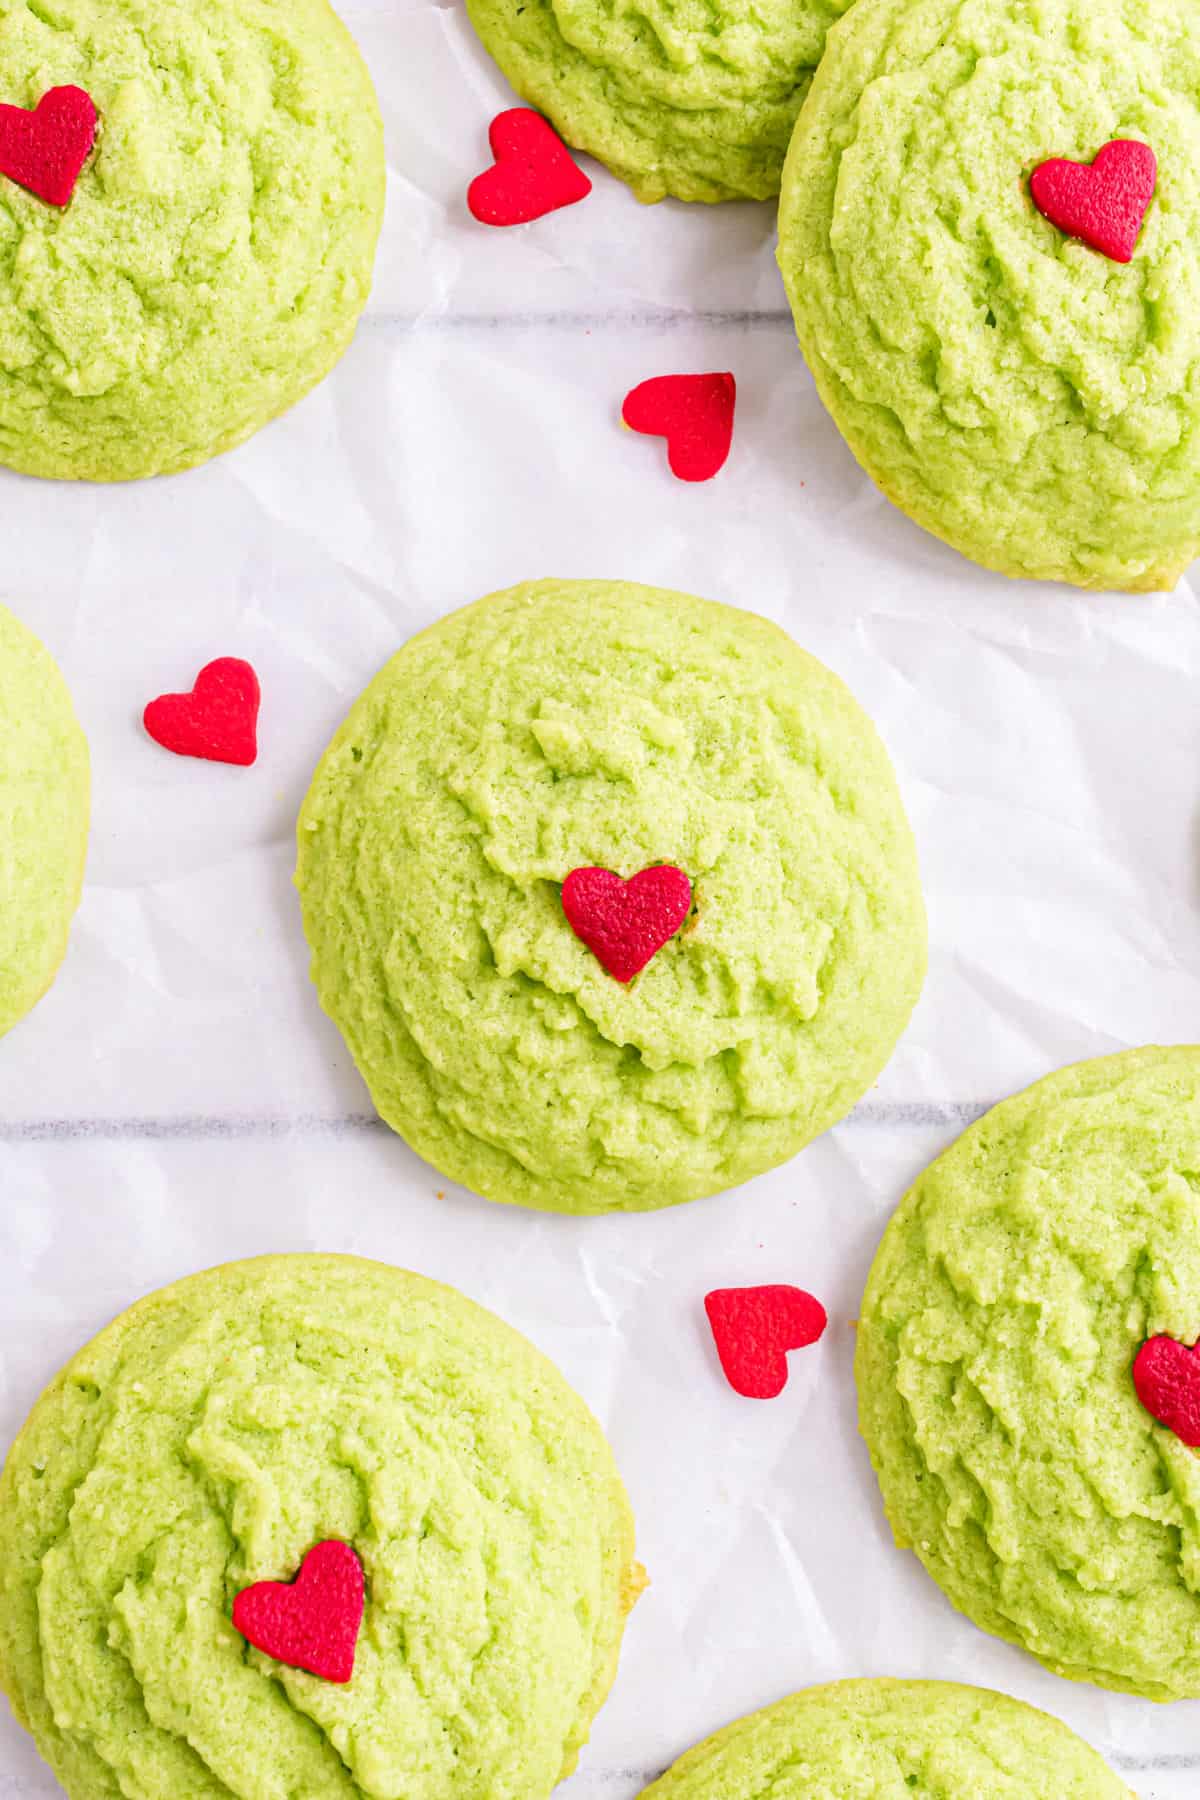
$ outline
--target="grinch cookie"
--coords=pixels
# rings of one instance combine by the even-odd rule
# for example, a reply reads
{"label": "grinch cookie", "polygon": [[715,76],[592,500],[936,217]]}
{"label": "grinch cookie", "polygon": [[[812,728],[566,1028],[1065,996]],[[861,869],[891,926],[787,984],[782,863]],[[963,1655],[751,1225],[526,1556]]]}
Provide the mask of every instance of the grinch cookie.
{"label": "grinch cookie", "polygon": [[863,467],[901,509],[975,561],[1010,575],[1055,579],[1094,589],[1170,588],[1200,547],[1200,173],[1200,16],[1187,0],[1061,0],[860,0],[835,30],[793,138],[783,185],[778,252],[802,346],[823,399]]}
{"label": "grinch cookie", "polygon": [[[0,103],[32,111],[46,95],[72,89],[91,100],[97,117],[95,143],[65,204],[54,204],[5,172],[0,177],[0,462],[29,474],[65,479],[120,480],[187,468],[242,441],[301,397],[330,370],[348,345],[368,293],[385,192],[382,129],[370,79],[346,30],[323,0],[204,0],[62,0],[52,10],[20,0],[0,11]],[[29,131],[18,121],[14,155],[0,164],[25,178]]]}
{"label": "grinch cookie", "polygon": [[685,200],[767,199],[778,193],[784,152],[830,25],[850,0],[724,0],[703,10],[662,0],[628,11],[609,0],[468,0],[468,11],[480,38],[520,95],[548,116],[567,143],[604,161],[645,202],[672,195]]}
{"label": "grinch cookie", "polygon": [[366,1794],[434,1800],[543,1800],[571,1767],[612,1681],[625,1617],[639,1587],[628,1503],[598,1425],[554,1368],[519,1335],[448,1287],[352,1257],[266,1257],[200,1274],[143,1300],[101,1333],[48,1387],[13,1448],[0,1478],[0,1683],[72,1800],[137,1793],[144,1800],[278,1793],[356,1800]]}
{"label": "grinch cookie", "polygon": [[856,1369],[861,1423],[898,1543],[913,1548],[955,1605],[981,1627],[1026,1648],[1058,1674],[1162,1700],[1200,1694],[1200,1461],[1139,1399],[1134,1370],[1144,1345],[1164,1337],[1190,1347],[1200,1338],[1200,1225],[1195,1188],[1200,1161],[1200,1049],[1137,1050],[1063,1070],[989,1112],[924,1174],[897,1210],[875,1260],[860,1315]]}
{"label": "grinch cookie", "polygon": [[850,1800],[948,1800],[1105,1800],[1133,1800],[1128,1789],[1089,1747],[1058,1720],[997,1692],[934,1681],[850,1680],[806,1690],[731,1725],[695,1748],[644,1793],[643,1800]]}
{"label": "grinch cookie", "polygon": [[61,673],[45,648],[5,607],[0,606],[0,849],[5,878],[0,885],[0,1035],[9,1030],[45,994],[65,954],[70,924],[81,897],[91,804],[88,748]]}
{"label": "grinch cookie", "polygon": [[844,1114],[881,1071],[912,1010],[925,968],[925,923],[913,843],[884,747],[844,685],[767,620],[685,595],[606,581],[542,581],[497,594],[438,623],[409,642],[360,697],[319,766],[299,820],[298,883],[319,998],[342,1031],[383,1117],[441,1171],[490,1198],[575,1213],[654,1208],[719,1191],[783,1161]]}

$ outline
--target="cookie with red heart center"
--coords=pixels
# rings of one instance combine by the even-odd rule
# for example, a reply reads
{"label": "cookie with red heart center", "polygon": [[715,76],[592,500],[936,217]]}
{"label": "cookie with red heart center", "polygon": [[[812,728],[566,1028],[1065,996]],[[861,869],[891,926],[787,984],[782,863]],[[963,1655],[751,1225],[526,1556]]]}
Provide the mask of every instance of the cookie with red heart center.
{"label": "cookie with red heart center", "polygon": [[1158,165],[1152,148],[1137,140],[1114,140],[1103,147],[1090,165],[1059,158],[1044,161],[1032,173],[1030,187],[1035,204],[1048,220],[1069,235],[1078,238],[1116,262],[1127,263],[1131,260],[1156,186]]}
{"label": "cookie with red heart center", "polygon": [[[859,1424],[878,1476],[888,1524],[898,1544],[911,1547],[955,1606],[984,1629],[1023,1646],[1057,1674],[1150,1699],[1200,1698],[1200,1595],[1188,1550],[1196,1525],[1196,1447],[1200,1437],[1200,1213],[1194,1181],[1200,1161],[1200,1047],[1181,1046],[1128,1051],[1061,1070],[994,1107],[939,1156],[901,1201],[882,1236],[859,1311],[855,1353]],[[1168,1320],[1178,1336],[1154,1329]]]}
{"label": "cookie with red heart center", "polygon": [[65,208],[71,200],[80,173],[92,149],[97,131],[97,112],[90,95],[76,86],[61,86],[48,91],[31,112],[12,105],[0,105],[0,173],[55,207]]}
{"label": "cookie with red heart center", "polygon": [[622,420],[633,432],[664,437],[667,441],[668,463],[673,474],[684,482],[702,482],[712,479],[725,464],[731,448],[736,400],[736,381],[730,372],[687,375],[669,375],[650,378],[631,390],[623,403]]}
{"label": "cookie with red heart center", "polygon": [[241,1591],[234,1601],[232,1617],[235,1629],[258,1649],[287,1666],[303,1669],[335,1684],[348,1684],[353,1676],[356,1646],[365,1605],[363,1568],[355,1552],[340,1540],[326,1540],[309,1551],[294,1582],[261,1582]]}
{"label": "cookie with red heart center", "polygon": [[573,1213],[661,1207],[733,1186],[790,1155],[851,1105],[889,1050],[924,970],[924,925],[913,848],[882,745],[839,681],[765,619],[680,594],[606,580],[529,582],[443,619],[404,646],[355,705],[317,769],[299,824],[297,878],[321,1001],[342,1029],[383,1117],[445,1175],[490,1198]]}
{"label": "cookie with red heart center", "polygon": [[257,723],[261,697],[259,681],[253,667],[244,660],[224,656],[204,666],[189,693],[165,694],[147,704],[143,715],[146,732],[163,747],[179,755],[246,766],[253,765],[257,756]]}
{"label": "cookie with red heart center", "polygon": [[65,481],[117,482],[180,471],[234,448],[309,392],[346,351],[369,293],[387,186],[382,123],[368,71],[329,0],[182,0],[6,1],[0,8],[0,202],[9,253],[0,259],[0,463],[30,475]]}
{"label": "cookie with red heart center", "polygon": [[497,116],[488,132],[495,165],[475,178],[468,189],[468,206],[473,216],[483,224],[505,226],[532,222],[551,212],[578,203],[591,192],[591,181],[576,164],[559,136],[541,115],[527,108],[513,108]]}
{"label": "cookie with red heart center", "polygon": [[[440,1282],[351,1256],[265,1255],[177,1281],[127,1310],[51,1382],[0,1472],[0,1685],[57,1769],[69,1744],[71,1800],[300,1800],[548,1800],[574,1763],[615,1674],[625,1620],[643,1585],[627,1497],[599,1424],[549,1360],[497,1317]],[[70,1679],[70,1708],[49,1699]]]}
{"label": "cookie with red heart center", "polygon": [[687,874],[671,865],[660,865],[645,869],[627,880],[603,868],[578,868],[567,875],[562,888],[563,911],[574,932],[615,980],[628,984],[681,928],[692,905],[692,886]]}
{"label": "cookie with red heart center", "polygon": [[826,1329],[827,1315],[824,1306],[808,1292],[790,1285],[769,1285],[710,1291],[704,1303],[721,1366],[731,1387],[743,1397],[770,1399],[780,1395],[788,1381],[788,1353],[818,1341]]}

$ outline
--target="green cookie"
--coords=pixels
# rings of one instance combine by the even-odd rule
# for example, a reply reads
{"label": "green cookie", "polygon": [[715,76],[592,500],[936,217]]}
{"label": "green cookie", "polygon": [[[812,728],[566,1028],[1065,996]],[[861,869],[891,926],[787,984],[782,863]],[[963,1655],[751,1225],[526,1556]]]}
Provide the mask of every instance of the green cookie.
{"label": "green cookie", "polygon": [[767,199],[778,193],[784,153],[829,27],[851,0],[718,0],[646,0],[632,11],[610,0],[468,0],[468,11],[480,37],[518,93],[549,117],[569,145],[600,158],[647,203],[672,195],[685,200]]}
{"label": "green cookie", "polygon": [[[413,638],[360,697],[319,766],[300,818],[298,880],[320,1002],[342,1030],[383,1118],[444,1173],[492,1199],[581,1214],[665,1206],[729,1187],[781,1162],[846,1113],[881,1071],[908,1019],[925,973],[925,921],[913,844],[887,756],[871,725],[840,681],[765,619],[680,594],[606,581],[542,581],[489,597]],[[566,923],[561,886],[574,869],[600,867],[627,879],[658,863],[681,869],[694,886],[691,917],[630,984],[614,978]]]}
{"label": "green cookie", "polygon": [[[1200,14],[1190,0],[862,0],[835,30],[794,135],[783,183],[778,253],[802,346],[822,397],[859,461],[888,497],[919,523],[979,563],[1010,575],[1060,580],[1096,590],[1170,588],[1200,548]],[[1030,172],[1053,157],[1088,163],[1113,138],[1141,139],[1157,153],[1158,183],[1131,263],[1124,266],[1064,234],[1032,205]]]}
{"label": "green cookie", "polygon": [[920,1800],[1091,1800],[1134,1800],[1129,1791],[1084,1742],[1058,1721],[1000,1693],[948,1683],[928,1681],[853,1680],[807,1690],[733,1724],[693,1749],[644,1793],[643,1800]]}
{"label": "green cookie", "polygon": [[[146,1298],[102,1332],[48,1387],[12,1450],[0,1481],[0,1683],[72,1800],[229,1800],[229,1796],[320,1796],[320,1800],[543,1800],[572,1765],[613,1678],[625,1616],[640,1587],[629,1506],[599,1426],[551,1364],[511,1329],[449,1288],[385,1266],[339,1256],[268,1257],[201,1274]],[[350,1684],[339,1687],[252,1650],[230,1622],[234,1596],[253,1582],[291,1580],[311,1546],[333,1537],[352,1547],[365,1569],[366,1608]]]}
{"label": "green cookie", "polygon": [[123,480],[187,468],[237,444],[302,397],[342,356],[367,298],[385,194],[382,128],[370,80],[349,35],[322,0],[56,0],[7,0],[0,8],[0,102],[30,108],[52,87],[74,85],[87,90],[99,111],[99,136],[68,206],[60,211],[0,175],[0,462],[28,474],[64,479]]}
{"label": "green cookie", "polygon": [[1191,1346],[1200,1336],[1200,1048],[1137,1050],[1066,1069],[995,1108],[928,1169],[904,1200],[883,1237],[860,1313],[857,1358],[860,1420],[898,1543],[913,1548],[954,1604],[981,1627],[1027,1649],[1058,1674],[1161,1700],[1200,1695],[1200,1459],[1139,1405],[1130,1371],[1143,1340],[1162,1333]]}
{"label": "green cookie", "polygon": [[87,746],[63,678],[47,650],[6,608],[0,607],[0,867],[0,1034],[6,1032],[30,1010],[49,987],[65,954],[70,923],[80,900],[86,854],[90,805],[90,778]]}

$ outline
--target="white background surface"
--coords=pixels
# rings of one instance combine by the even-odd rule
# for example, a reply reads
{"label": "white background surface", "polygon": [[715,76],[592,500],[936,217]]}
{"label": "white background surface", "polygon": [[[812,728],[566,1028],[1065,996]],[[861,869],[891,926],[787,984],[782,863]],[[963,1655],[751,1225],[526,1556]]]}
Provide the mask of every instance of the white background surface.
{"label": "white background surface", "polygon": [[[600,169],[591,199],[526,229],[489,233],[465,213],[465,185],[487,162],[486,125],[508,96],[454,6],[361,0],[344,8],[375,71],[387,120],[392,189],[375,295],[354,349],[319,393],[244,449],[196,473],[122,489],[67,488],[0,475],[5,596],[62,660],[92,744],[96,798],[88,886],[67,963],[50,997],[0,1048],[0,1436],[7,1442],[45,1381],[85,1338],[138,1295],[192,1269],[261,1251],[318,1248],[390,1259],[453,1282],[521,1327],[553,1357],[604,1419],[632,1494],[653,1586],[634,1615],[615,1692],[565,1798],[628,1800],[677,1753],[733,1716],[811,1682],[857,1673],[944,1677],[996,1686],[1056,1712],[1107,1753],[1145,1800],[1179,1800],[1200,1790],[1200,1702],[1162,1708],[1063,1683],[956,1617],[912,1558],[892,1549],[853,1415],[852,1324],[873,1246],[908,1181],[983,1106],[1061,1063],[1134,1044],[1200,1036],[1198,844],[1200,611],[1186,581],[1173,598],[1090,597],[988,577],[924,536],[875,495],[820,410],[784,311],[768,207],[642,209]],[[659,1216],[573,1221],[497,1209],[447,1185],[372,1120],[366,1093],[312,994],[291,877],[293,820],[318,754],[355,693],[412,630],[489,590],[540,574],[625,577],[680,587],[770,614],[848,680],[891,746],[919,841],[933,933],[931,975],[913,1026],[879,1087],[854,1116],[787,1167],[734,1193]],[[791,1280],[824,1298],[832,1326],[773,1404],[742,1402],[722,1384],[701,1311],[708,1287]],[[141,734],[141,707],[223,653],[251,658],[264,685],[260,762],[248,772],[170,758]],[[714,484],[688,489],[667,475],[662,445],[617,428],[623,393],[649,374],[727,368],[740,385],[734,454]],[[8,1716],[0,1718],[0,1800],[58,1793]]]}

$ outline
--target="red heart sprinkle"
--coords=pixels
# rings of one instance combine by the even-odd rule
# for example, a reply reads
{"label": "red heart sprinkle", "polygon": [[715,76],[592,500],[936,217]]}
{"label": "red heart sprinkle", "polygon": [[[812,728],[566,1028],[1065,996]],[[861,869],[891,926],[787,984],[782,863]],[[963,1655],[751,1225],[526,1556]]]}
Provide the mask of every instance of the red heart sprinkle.
{"label": "red heart sprinkle", "polygon": [[689,482],[707,481],[717,474],[728,457],[732,439],[737,384],[731,372],[660,376],[643,381],[626,395],[622,411],[623,422],[633,431],[667,438],[669,467],[678,479]]}
{"label": "red heart sprinkle", "polygon": [[1190,1447],[1200,1447],[1200,1343],[1189,1348],[1164,1334],[1148,1339],[1139,1350],[1133,1366],[1133,1381],[1140,1402],[1149,1413]]}
{"label": "red heart sprinkle", "polygon": [[767,1285],[758,1287],[717,1290],[706,1295],[705,1306],[721,1365],[732,1388],[746,1398],[772,1399],[782,1392],[788,1380],[787,1351],[808,1347],[822,1336],[828,1322],[825,1308],[811,1294],[790,1285]]}
{"label": "red heart sprinkle", "polygon": [[214,660],[201,670],[190,693],[162,695],[148,704],[144,712],[144,728],[155,741],[176,754],[245,766],[254,764],[257,754],[256,728],[260,702],[260,687],[255,671],[247,661],[227,657]]}
{"label": "red heart sprinkle", "polygon": [[1053,158],[1039,165],[1031,175],[1031,191],[1035,204],[1048,220],[1067,234],[1080,239],[1118,263],[1130,262],[1156,185],[1157,167],[1154,151],[1141,141],[1118,139],[1104,146],[1090,165]]}
{"label": "red heart sprinkle", "polygon": [[475,178],[468,189],[468,208],[479,222],[494,226],[507,226],[530,222],[551,212],[579,202],[589,195],[593,184],[573,160],[558,134],[540,114],[528,108],[514,108],[497,115],[489,129],[489,141],[496,164]]}
{"label": "red heart sprinkle", "polygon": [[609,870],[595,867],[580,868],[569,873],[562,886],[562,905],[569,925],[610,975],[627,984],[677,932],[689,913],[693,891],[687,874],[672,865],[655,865],[636,874],[627,881]]}
{"label": "red heart sprinkle", "polygon": [[55,207],[65,208],[71,200],[78,177],[95,141],[98,114],[90,96],[77,86],[63,86],[47,91],[32,112],[13,105],[0,105],[0,173]]}
{"label": "red heart sprinkle", "polygon": [[305,1558],[294,1583],[260,1582],[241,1591],[234,1600],[232,1619],[235,1630],[257,1648],[286,1666],[303,1669],[332,1683],[347,1685],[353,1676],[356,1645],[364,1610],[364,1578],[361,1563],[353,1550],[340,1540],[326,1540],[314,1547]]}

